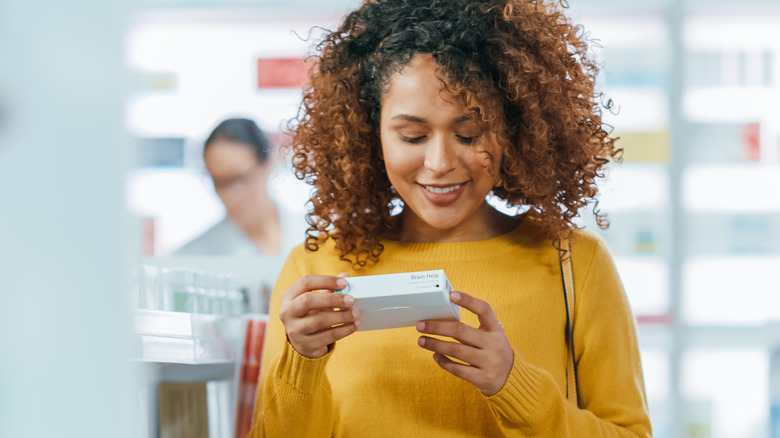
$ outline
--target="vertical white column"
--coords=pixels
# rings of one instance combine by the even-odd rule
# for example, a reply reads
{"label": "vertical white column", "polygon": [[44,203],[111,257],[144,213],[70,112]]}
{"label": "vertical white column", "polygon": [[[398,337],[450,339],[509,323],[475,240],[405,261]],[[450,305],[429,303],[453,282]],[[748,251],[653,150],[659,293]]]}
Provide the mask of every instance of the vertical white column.
{"label": "vertical white column", "polygon": [[686,425],[686,408],[682,385],[682,364],[687,346],[689,328],[682,313],[683,293],[683,268],[687,252],[685,227],[686,219],[681,187],[686,164],[684,149],[686,140],[685,131],[686,124],[682,105],[685,88],[685,55],[684,30],[687,7],[687,0],[675,0],[668,5],[668,21],[671,49],[671,73],[669,90],[669,110],[670,148],[671,152],[669,193],[671,222],[671,240],[672,244],[669,259],[669,268],[670,312],[673,318],[671,347],[669,352],[671,395],[670,399],[671,427],[672,436],[685,436],[687,432]]}
{"label": "vertical white column", "polygon": [[130,360],[131,333],[127,293],[128,225],[124,205],[124,176],[129,157],[128,142],[123,127],[123,106],[126,80],[123,56],[125,8],[123,1],[81,0],[1,0],[0,5],[0,437],[134,437],[132,411],[133,369]]}

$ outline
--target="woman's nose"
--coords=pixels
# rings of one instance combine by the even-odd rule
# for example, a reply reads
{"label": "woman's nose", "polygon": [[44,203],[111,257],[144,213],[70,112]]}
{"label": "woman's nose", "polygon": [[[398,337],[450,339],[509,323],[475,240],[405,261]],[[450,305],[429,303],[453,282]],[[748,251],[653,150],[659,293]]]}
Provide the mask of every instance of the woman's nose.
{"label": "woman's nose", "polygon": [[457,161],[456,152],[450,141],[442,136],[435,136],[427,146],[425,156],[424,166],[437,175],[442,175],[447,173],[455,168]]}

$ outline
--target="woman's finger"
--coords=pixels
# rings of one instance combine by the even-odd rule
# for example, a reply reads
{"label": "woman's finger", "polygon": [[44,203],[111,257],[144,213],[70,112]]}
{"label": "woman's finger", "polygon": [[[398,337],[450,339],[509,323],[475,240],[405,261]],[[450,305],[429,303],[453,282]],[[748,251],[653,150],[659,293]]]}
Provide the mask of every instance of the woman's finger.
{"label": "woman's finger", "polygon": [[506,381],[509,371],[505,373],[491,370],[480,369],[472,365],[462,364],[454,361],[441,353],[436,352],[433,356],[434,361],[442,368],[452,374],[473,384],[486,396],[492,396],[502,389]]}
{"label": "woman's finger", "polygon": [[341,308],[349,308],[353,306],[355,298],[350,295],[338,293],[334,293],[331,291],[324,291],[322,292],[306,292],[299,295],[287,303],[280,311],[280,318],[286,319],[291,318],[300,318],[306,316],[313,310]]}
{"label": "woman's finger", "polygon": [[310,358],[315,358],[320,357],[328,352],[329,346],[355,332],[359,326],[360,322],[359,320],[348,323],[327,329],[315,334],[307,336],[297,345],[292,346],[303,355]]}
{"label": "woman's finger", "polygon": [[[328,352],[328,346],[337,340],[354,332],[359,325],[360,312],[356,309],[344,309],[340,310],[325,309],[317,311],[313,311],[304,317],[287,319],[282,310],[280,315],[289,341],[295,350],[306,357],[313,358],[320,357]],[[348,329],[335,330],[345,326]]]}
{"label": "woman's finger", "polygon": [[437,352],[433,356],[434,361],[443,369],[458,377],[467,381],[479,387],[478,382],[481,382],[481,371],[475,367],[458,363],[454,361],[442,354]]}
{"label": "woman's finger", "polygon": [[291,331],[294,330],[305,335],[311,335],[329,329],[336,325],[354,322],[359,319],[359,310],[347,308],[338,311],[326,310],[314,312],[299,320],[296,327],[291,327]]}
{"label": "woman's finger", "polygon": [[472,346],[476,346],[480,344],[479,339],[482,334],[475,328],[461,322],[455,321],[424,320],[418,322],[416,327],[418,332],[427,334],[444,336],[453,338],[464,344]]}
{"label": "woman's finger", "polygon": [[422,347],[433,352],[442,354],[461,361],[478,368],[482,367],[484,360],[485,352],[478,348],[467,345],[461,343],[442,340],[425,336],[421,336],[418,340],[418,344]]}
{"label": "woman's finger", "polygon": [[294,283],[282,293],[282,300],[292,300],[304,293],[319,290],[339,290],[347,286],[347,280],[341,277],[325,275],[307,275],[302,277]]}
{"label": "woman's finger", "polygon": [[473,297],[463,292],[453,291],[450,295],[451,302],[455,303],[477,315],[480,323],[480,328],[483,328],[489,331],[503,331],[503,330],[491,306],[484,301]]}

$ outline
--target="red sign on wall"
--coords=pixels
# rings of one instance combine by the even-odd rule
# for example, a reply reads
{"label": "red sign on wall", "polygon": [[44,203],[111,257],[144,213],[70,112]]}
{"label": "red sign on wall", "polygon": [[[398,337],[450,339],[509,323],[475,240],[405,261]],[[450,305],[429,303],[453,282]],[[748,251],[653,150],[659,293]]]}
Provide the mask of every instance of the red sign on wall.
{"label": "red sign on wall", "polygon": [[258,88],[300,88],[307,82],[307,66],[302,58],[262,58],[257,61],[258,83]]}
{"label": "red sign on wall", "polygon": [[750,161],[759,161],[760,157],[760,123],[748,123],[743,128],[742,134],[745,156],[746,159]]}

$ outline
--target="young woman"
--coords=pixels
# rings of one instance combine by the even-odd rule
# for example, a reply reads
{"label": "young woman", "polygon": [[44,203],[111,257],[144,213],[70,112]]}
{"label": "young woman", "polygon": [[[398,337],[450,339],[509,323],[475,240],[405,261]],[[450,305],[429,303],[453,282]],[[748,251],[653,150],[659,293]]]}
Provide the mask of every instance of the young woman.
{"label": "young woman", "polygon": [[[291,252],[273,293],[252,436],[320,437],[433,436],[647,437],[651,435],[633,317],[608,250],[594,233],[574,229],[571,221],[596,193],[598,172],[617,152],[602,125],[593,85],[596,69],[577,30],[556,7],[535,1],[381,0],[366,2],[321,43],[319,60],[311,75],[292,145],[297,175],[314,185],[307,243]],[[428,270],[443,268],[456,290],[449,299],[462,307],[461,322],[421,321],[416,327],[356,332],[362,319],[349,295],[331,293],[345,286],[345,277]],[[561,257],[571,257],[576,294],[573,341],[578,380],[579,404],[567,401],[566,311],[560,268]],[[526,205],[529,212],[513,217],[498,212],[485,201],[490,193],[515,205]],[[562,238],[571,241],[571,251],[562,250]]]}

